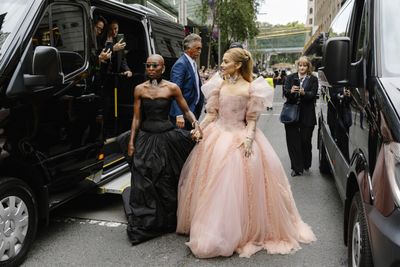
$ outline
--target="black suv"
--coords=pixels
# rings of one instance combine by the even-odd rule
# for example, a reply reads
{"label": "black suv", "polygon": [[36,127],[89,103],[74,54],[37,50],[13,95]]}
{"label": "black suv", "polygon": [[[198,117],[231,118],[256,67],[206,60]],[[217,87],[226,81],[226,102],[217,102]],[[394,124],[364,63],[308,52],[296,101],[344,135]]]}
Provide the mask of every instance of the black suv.
{"label": "black suv", "polygon": [[340,195],[344,203],[344,240],[348,248],[348,266],[400,266],[400,106],[400,57],[398,51],[400,40],[400,18],[397,13],[400,8],[400,1],[372,0],[347,0],[335,18],[327,35],[328,37],[322,48],[322,66],[319,71],[322,87],[322,97],[325,101],[319,113],[318,145],[320,172],[329,172],[333,175]]}
{"label": "black suv", "polygon": [[[137,5],[132,6],[113,1],[99,0],[88,1],[80,0],[8,0],[1,3],[0,20],[0,265],[17,265],[22,261],[34,239],[38,224],[48,222],[49,211],[82,193],[114,179],[119,174],[128,170],[128,166],[115,141],[115,137],[130,128],[134,86],[144,81],[144,62],[149,54],[160,53],[166,60],[166,79],[172,65],[182,52],[183,26],[159,17],[152,11]],[[97,44],[92,20],[101,16],[119,22],[119,31],[126,41],[125,57],[134,74],[131,79],[117,76],[117,85],[112,94],[100,94],[93,85],[97,59]],[[103,129],[103,116],[101,106],[104,101],[114,102],[112,131],[105,133]]]}

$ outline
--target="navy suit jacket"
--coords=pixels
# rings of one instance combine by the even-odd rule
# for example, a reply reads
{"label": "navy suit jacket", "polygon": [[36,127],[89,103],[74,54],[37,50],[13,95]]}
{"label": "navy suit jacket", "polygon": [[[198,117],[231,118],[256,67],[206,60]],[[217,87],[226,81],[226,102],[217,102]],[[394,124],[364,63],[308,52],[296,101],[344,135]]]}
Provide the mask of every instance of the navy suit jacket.
{"label": "navy suit jacket", "polygon": [[[196,108],[196,102],[198,95],[196,85],[196,81],[195,74],[192,67],[190,62],[184,54],[176,61],[171,70],[170,81],[178,85],[179,86],[186,101],[188,105],[190,110],[194,113]],[[182,112],[176,102],[177,101],[173,101],[170,112],[170,117],[175,117],[182,114]],[[200,98],[197,106],[203,106],[204,97],[200,89]],[[201,87],[201,81],[199,75],[199,90]]]}

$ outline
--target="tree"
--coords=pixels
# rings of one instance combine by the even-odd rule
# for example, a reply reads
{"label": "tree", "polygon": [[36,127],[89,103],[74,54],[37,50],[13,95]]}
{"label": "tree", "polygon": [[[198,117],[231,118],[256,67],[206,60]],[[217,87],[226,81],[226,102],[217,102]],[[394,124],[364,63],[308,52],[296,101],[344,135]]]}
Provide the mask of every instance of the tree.
{"label": "tree", "polygon": [[[261,0],[202,0],[202,5],[198,12],[202,20],[203,25],[208,23],[210,39],[208,50],[208,66],[210,61],[211,48],[216,46],[216,38],[220,38],[221,46],[225,51],[228,48],[230,43],[234,41],[238,41],[242,42],[253,38],[258,34],[258,30],[256,22],[256,14]],[[220,34],[221,35],[215,36],[215,35],[216,28]]]}

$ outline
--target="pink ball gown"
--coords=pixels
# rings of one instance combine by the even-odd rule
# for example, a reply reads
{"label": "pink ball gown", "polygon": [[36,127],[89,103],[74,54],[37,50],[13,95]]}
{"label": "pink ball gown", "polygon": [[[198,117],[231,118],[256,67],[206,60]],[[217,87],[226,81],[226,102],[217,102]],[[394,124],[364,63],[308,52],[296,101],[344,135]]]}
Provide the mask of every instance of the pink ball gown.
{"label": "pink ball gown", "polygon": [[247,136],[246,121],[257,120],[262,110],[272,103],[273,91],[263,78],[259,78],[251,83],[248,96],[235,96],[218,94],[223,80],[215,75],[201,88],[207,100],[206,111],[218,114],[217,119],[203,129],[203,140],[195,146],[184,165],[180,177],[178,190],[177,233],[190,234],[190,240],[186,243],[196,257],[205,258],[220,256],[229,256],[236,252],[242,257],[248,257],[263,249],[272,254],[288,254],[300,249],[300,243],[310,243],[317,240],[310,227],[303,222],[296,207],[288,180],[279,158],[262,132],[257,127],[253,144],[253,154],[246,159],[240,146]]}

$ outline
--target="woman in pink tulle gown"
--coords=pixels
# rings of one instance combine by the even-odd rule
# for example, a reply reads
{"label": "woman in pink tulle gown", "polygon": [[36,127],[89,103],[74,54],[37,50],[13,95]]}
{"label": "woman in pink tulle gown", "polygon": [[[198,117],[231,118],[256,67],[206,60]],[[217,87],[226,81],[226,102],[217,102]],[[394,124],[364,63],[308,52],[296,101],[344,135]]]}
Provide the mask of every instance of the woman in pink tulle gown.
{"label": "woman in pink tulle gown", "polygon": [[220,256],[229,256],[236,252],[242,257],[248,257],[264,248],[269,253],[288,254],[300,249],[300,243],[309,243],[316,240],[311,228],[303,222],[297,210],[286,174],[277,155],[264,135],[256,126],[259,115],[272,102],[273,90],[264,79],[260,78],[252,82],[252,56],[246,49],[233,48],[225,52],[221,66],[224,81],[216,74],[201,88],[207,100],[207,115],[200,125],[203,130],[203,139],[192,151],[181,172],[178,193],[178,216],[177,233],[190,234],[190,239],[187,243],[194,255],[200,258],[206,258]]}

